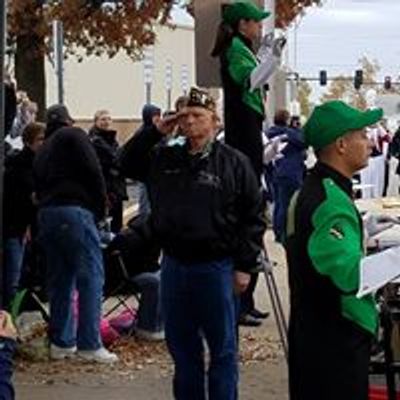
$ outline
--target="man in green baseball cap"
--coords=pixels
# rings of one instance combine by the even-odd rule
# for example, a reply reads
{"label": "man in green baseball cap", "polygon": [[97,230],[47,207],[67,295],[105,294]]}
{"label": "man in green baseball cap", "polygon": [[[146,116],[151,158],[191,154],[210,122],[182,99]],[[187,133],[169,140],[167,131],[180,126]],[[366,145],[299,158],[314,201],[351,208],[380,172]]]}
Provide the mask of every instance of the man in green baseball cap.
{"label": "man in green baseball cap", "polygon": [[327,102],[322,105],[315,108],[311,116],[304,127],[304,133],[307,144],[318,150],[333,142],[338,138],[346,134],[351,131],[356,131],[375,124],[382,119],[383,115],[382,109],[374,109],[365,111],[361,111],[348,105],[341,101],[336,100]]}
{"label": "man in green baseball cap", "polygon": [[364,253],[364,241],[362,220],[353,202],[352,176],[367,165],[373,148],[365,128],[378,122],[382,117],[382,110],[359,111],[340,101],[331,101],[315,108],[304,128],[305,141],[315,150],[317,162],[306,178],[302,189],[293,196],[288,213],[286,248],[289,272],[290,297],[289,352],[289,383],[291,400],[323,399],[328,400],[368,400],[368,372],[371,343],[377,329],[377,313],[374,298],[370,295],[359,298],[354,295],[358,292],[360,267]]}

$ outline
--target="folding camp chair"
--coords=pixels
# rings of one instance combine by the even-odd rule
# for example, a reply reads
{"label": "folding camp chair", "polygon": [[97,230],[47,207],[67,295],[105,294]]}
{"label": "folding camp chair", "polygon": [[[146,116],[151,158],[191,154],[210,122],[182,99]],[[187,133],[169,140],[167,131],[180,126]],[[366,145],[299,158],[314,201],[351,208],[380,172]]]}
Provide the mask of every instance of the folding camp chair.
{"label": "folding camp chair", "polygon": [[104,315],[106,317],[110,316],[113,312],[122,307],[132,313],[132,315],[136,315],[132,307],[129,303],[129,299],[133,297],[139,305],[140,299],[140,289],[131,277],[130,277],[121,253],[119,250],[114,250],[110,252],[106,251],[104,255],[105,277],[104,300],[103,305],[112,298],[115,303],[113,304],[111,308],[106,311]]}

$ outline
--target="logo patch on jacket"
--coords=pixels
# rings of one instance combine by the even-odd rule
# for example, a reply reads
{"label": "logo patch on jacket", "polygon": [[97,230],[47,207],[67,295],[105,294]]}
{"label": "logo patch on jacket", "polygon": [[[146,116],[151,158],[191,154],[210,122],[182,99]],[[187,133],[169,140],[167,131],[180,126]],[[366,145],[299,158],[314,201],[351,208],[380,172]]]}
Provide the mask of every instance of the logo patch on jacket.
{"label": "logo patch on jacket", "polygon": [[339,240],[345,239],[344,238],[345,236],[343,231],[341,227],[337,225],[333,225],[335,226],[331,227],[329,231],[330,235]]}
{"label": "logo patch on jacket", "polygon": [[200,171],[197,179],[198,183],[216,188],[220,188],[221,184],[221,180],[219,176],[215,175],[212,174],[205,171]]}

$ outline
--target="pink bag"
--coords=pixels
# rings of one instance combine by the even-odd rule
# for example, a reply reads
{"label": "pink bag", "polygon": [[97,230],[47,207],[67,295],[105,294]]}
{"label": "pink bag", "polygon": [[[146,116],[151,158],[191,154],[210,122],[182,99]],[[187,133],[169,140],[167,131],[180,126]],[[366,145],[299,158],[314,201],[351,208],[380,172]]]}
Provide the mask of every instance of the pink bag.
{"label": "pink bag", "polygon": [[118,332],[111,326],[109,321],[106,319],[102,318],[100,324],[100,332],[103,343],[106,346],[108,346],[115,342],[120,336]]}
{"label": "pink bag", "polygon": [[136,322],[137,318],[137,313],[136,309],[126,309],[116,316],[112,318],[109,320],[111,327],[121,334],[129,332],[132,328]]}

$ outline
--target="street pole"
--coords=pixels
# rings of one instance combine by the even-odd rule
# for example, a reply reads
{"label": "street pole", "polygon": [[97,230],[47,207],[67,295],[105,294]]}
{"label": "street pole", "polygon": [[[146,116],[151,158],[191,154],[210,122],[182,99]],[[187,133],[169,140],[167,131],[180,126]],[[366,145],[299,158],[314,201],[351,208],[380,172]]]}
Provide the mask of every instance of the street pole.
{"label": "street pole", "polygon": [[6,29],[7,25],[6,20],[7,6],[6,8],[7,2],[3,0],[0,5],[0,51],[1,55],[0,68],[0,77],[1,81],[0,90],[0,308],[1,310],[4,300],[4,259],[3,236],[3,217],[4,171],[5,145],[4,146],[5,134],[5,87],[4,83],[5,77],[5,61],[6,39]]}
{"label": "street pole", "polygon": [[63,52],[64,34],[63,25],[61,21],[57,20],[53,22],[53,34],[54,46],[56,65],[57,83],[58,93],[58,104],[64,104],[64,61]]}
{"label": "street pole", "polygon": [[[267,121],[273,121],[273,117],[275,113],[276,95],[276,89],[277,89],[275,84],[276,80],[276,74],[274,73],[271,77],[269,81],[269,89],[266,108],[267,110]],[[276,4],[275,0],[264,0],[265,9],[271,12],[271,15],[264,22],[264,30],[263,34],[266,34],[270,32],[274,32],[275,28],[276,8]]]}
{"label": "street pole", "polygon": [[172,97],[173,77],[172,64],[171,60],[167,60],[165,75],[165,86],[167,94],[167,110],[171,110],[172,104]]}
{"label": "street pole", "polygon": [[146,104],[150,104],[151,102],[151,83],[147,83],[145,84],[146,86]]}
{"label": "street pole", "polygon": [[154,49],[151,47],[149,47],[144,50],[143,69],[144,76],[145,92],[146,104],[151,104],[152,86],[153,79],[154,63],[154,53],[153,55]]}
{"label": "street pole", "polygon": [[182,64],[181,69],[181,89],[184,96],[186,96],[188,92],[189,76],[188,65],[186,64]]}

